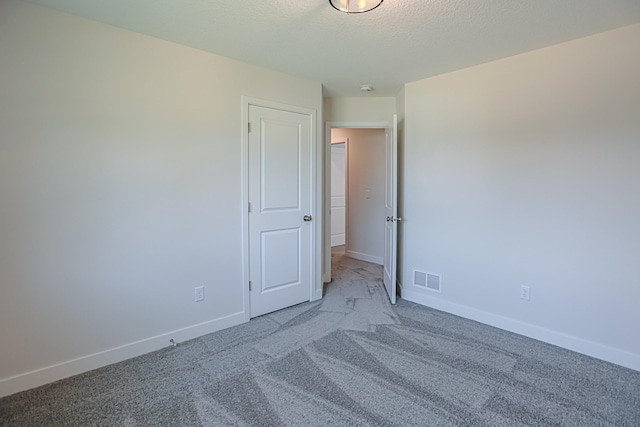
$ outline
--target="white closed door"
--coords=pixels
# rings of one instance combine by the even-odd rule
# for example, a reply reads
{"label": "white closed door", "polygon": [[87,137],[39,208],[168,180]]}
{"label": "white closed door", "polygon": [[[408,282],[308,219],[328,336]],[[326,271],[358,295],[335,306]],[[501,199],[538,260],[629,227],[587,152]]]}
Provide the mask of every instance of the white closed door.
{"label": "white closed door", "polygon": [[337,143],[331,145],[331,246],[339,246],[345,244],[346,232],[345,175],[345,143]]}
{"label": "white closed door", "polygon": [[392,125],[386,128],[385,149],[385,215],[384,222],[385,226],[384,241],[384,275],[383,279],[386,290],[392,304],[396,304],[396,281],[397,259],[397,230],[399,218],[397,216],[397,115],[393,115]]}
{"label": "white closed door", "polygon": [[249,112],[249,235],[250,316],[254,317],[310,300],[311,294],[311,271],[312,249],[311,242],[312,174],[311,161],[311,115],[251,105]]}

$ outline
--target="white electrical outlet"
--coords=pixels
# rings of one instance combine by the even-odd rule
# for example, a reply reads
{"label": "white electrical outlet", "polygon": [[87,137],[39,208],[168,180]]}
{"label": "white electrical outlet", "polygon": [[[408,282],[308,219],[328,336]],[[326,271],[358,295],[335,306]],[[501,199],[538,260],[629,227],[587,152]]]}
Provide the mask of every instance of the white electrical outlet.
{"label": "white electrical outlet", "polygon": [[520,297],[521,299],[529,301],[530,299],[530,287],[528,286],[522,285],[520,291]]}
{"label": "white electrical outlet", "polygon": [[195,302],[203,301],[205,299],[204,292],[204,286],[194,287],[194,298]]}

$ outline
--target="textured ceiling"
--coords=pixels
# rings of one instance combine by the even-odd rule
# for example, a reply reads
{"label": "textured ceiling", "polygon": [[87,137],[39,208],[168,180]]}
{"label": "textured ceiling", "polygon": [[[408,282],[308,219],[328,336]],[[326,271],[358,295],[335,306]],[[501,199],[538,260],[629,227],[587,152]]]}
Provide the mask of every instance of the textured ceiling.
{"label": "textured ceiling", "polygon": [[[417,80],[627,25],[640,22],[640,0],[387,0],[372,12],[356,15],[343,14],[332,8],[326,0],[28,0],[35,3],[155,37],[322,82],[325,96],[394,96],[404,83]],[[358,89],[363,83],[373,86],[376,90],[365,95]]]}

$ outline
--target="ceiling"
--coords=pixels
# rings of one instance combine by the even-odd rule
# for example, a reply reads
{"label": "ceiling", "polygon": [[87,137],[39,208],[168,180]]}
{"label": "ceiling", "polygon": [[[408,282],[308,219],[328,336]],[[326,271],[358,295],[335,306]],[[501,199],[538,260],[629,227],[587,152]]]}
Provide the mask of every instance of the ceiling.
{"label": "ceiling", "polygon": [[[350,96],[395,96],[404,83],[410,82],[631,24],[640,22],[640,0],[385,0],[381,6],[369,13],[348,15],[332,9],[327,0],[28,0],[31,2],[162,39],[322,82],[325,97]],[[364,94],[359,89],[362,84],[372,85],[375,91]]]}

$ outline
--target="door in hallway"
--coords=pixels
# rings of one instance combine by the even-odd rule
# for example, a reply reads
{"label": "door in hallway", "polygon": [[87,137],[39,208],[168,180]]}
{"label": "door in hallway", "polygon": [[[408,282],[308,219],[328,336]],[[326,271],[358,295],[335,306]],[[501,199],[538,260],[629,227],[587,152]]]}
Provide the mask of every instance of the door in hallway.
{"label": "door in hallway", "polygon": [[340,143],[332,143],[331,148],[331,241],[331,247],[345,245],[346,219],[345,174],[345,142]]}
{"label": "door in hallway", "polygon": [[310,300],[311,295],[311,263],[313,255],[311,217],[313,186],[311,160],[312,133],[311,116],[302,113],[249,105],[249,201],[250,205],[249,222],[249,264],[250,296],[250,316],[254,317]]}

